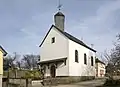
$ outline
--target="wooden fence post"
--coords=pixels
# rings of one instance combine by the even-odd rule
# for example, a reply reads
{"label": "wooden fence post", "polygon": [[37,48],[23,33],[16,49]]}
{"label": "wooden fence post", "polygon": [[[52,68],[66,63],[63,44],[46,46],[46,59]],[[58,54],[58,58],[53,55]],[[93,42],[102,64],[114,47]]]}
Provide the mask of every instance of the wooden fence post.
{"label": "wooden fence post", "polygon": [[31,84],[32,80],[28,78],[26,80],[26,87],[31,87],[32,83]]}
{"label": "wooden fence post", "polygon": [[26,87],[28,87],[28,79],[26,79]]}

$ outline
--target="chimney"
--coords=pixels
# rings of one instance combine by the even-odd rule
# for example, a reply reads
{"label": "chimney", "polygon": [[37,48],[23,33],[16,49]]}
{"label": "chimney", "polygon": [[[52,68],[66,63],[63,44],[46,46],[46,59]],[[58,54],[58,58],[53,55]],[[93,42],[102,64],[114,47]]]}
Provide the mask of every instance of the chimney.
{"label": "chimney", "polygon": [[55,14],[54,17],[55,26],[60,29],[60,30],[64,32],[64,27],[65,17],[63,13],[61,12],[59,12]]}

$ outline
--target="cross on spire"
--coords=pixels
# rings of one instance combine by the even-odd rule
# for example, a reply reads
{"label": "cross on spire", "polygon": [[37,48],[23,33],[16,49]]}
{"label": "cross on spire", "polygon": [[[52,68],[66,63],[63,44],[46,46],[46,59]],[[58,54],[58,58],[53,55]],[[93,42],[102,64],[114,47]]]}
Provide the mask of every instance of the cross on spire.
{"label": "cross on spire", "polygon": [[58,9],[60,11],[62,6],[61,2],[59,1],[61,0],[59,0]]}

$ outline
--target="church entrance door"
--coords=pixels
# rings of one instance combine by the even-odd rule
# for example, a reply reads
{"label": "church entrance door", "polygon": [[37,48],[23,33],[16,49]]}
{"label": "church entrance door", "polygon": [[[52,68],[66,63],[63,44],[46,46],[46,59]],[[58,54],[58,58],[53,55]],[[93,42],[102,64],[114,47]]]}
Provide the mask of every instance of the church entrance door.
{"label": "church entrance door", "polygon": [[55,65],[52,65],[50,69],[51,78],[52,76],[54,78],[56,75],[56,69]]}

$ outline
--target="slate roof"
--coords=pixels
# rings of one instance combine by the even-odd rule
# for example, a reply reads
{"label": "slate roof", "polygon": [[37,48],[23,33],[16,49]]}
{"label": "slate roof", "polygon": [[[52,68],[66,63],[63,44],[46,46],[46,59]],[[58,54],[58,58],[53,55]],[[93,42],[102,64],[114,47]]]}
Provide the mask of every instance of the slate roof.
{"label": "slate roof", "polygon": [[63,16],[65,15],[61,12],[59,12],[54,15],[56,16]]}
{"label": "slate roof", "polygon": [[106,64],[97,58],[95,60],[96,63],[101,63],[105,65]]}
{"label": "slate roof", "polygon": [[46,35],[44,39],[40,45],[41,46],[39,46],[40,48],[43,43],[45,39],[51,30],[53,26],[54,27],[65,36],[69,39],[87,48],[95,52],[97,51],[95,50],[92,48],[91,48],[84,43],[80,40],[66,32],[61,31],[60,29],[53,25],[52,25],[50,29]]}
{"label": "slate roof", "polygon": [[5,57],[7,54],[7,53],[2,47],[1,45],[0,48],[3,52],[4,54]]}

